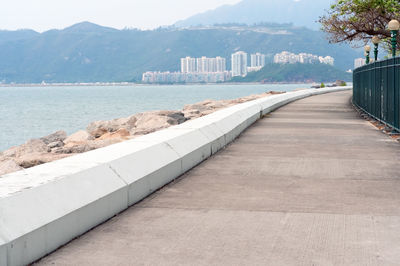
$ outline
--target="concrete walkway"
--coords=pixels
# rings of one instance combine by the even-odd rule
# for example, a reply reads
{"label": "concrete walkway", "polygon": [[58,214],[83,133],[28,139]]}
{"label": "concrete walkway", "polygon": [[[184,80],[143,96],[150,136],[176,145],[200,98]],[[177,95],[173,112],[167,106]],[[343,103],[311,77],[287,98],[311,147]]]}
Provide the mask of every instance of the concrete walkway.
{"label": "concrete walkway", "polygon": [[167,186],[140,203],[40,261],[39,265],[302,265],[400,265],[400,145],[360,118],[350,105],[351,92],[339,92],[309,98],[287,105],[261,120],[248,130],[234,143],[175,182]]}

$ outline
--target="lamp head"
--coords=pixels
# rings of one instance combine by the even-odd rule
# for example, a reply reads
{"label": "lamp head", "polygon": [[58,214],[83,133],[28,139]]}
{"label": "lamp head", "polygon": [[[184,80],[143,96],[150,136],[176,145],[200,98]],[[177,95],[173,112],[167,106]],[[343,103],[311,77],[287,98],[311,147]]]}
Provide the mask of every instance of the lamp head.
{"label": "lamp head", "polygon": [[371,47],[368,45],[367,44],[364,48],[364,51],[367,53],[371,51]]}
{"label": "lamp head", "polygon": [[380,42],[381,41],[379,37],[378,36],[374,36],[372,39],[372,42],[374,45],[378,45]]}
{"label": "lamp head", "polygon": [[394,31],[398,31],[400,28],[400,23],[399,21],[394,19],[395,20],[391,20],[388,25],[389,30]]}

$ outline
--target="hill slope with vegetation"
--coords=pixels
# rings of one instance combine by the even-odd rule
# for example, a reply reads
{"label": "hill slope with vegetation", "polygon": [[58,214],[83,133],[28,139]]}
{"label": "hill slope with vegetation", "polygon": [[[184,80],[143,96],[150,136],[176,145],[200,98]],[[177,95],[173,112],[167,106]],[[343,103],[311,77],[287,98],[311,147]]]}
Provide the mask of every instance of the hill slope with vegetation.
{"label": "hill slope with vegetation", "polygon": [[330,45],[322,32],[299,28],[289,24],[264,24],[255,26],[237,25],[224,25],[186,29],[172,28],[164,28],[150,31],[132,30],[119,30],[100,26],[88,22],[84,22],[62,30],[52,30],[42,33],[37,33],[30,31],[8,32],[0,32],[3,41],[0,41],[0,82],[9,83],[71,82],[110,82],[139,81],[143,72],[148,71],[178,71],[180,67],[180,58],[188,56],[195,57],[206,56],[210,57],[221,56],[227,58],[227,69],[231,68],[230,59],[233,52],[240,50],[250,53],[260,52],[266,54],[270,62],[274,54],[279,53],[285,50],[296,53],[304,52],[324,56],[330,55],[336,59],[335,65],[342,70],[352,68],[354,58],[359,57],[359,53],[348,46]]}
{"label": "hill slope with vegetation", "polygon": [[349,81],[352,79],[351,74],[341,70],[337,69],[332,66],[324,64],[269,64],[259,71],[250,73],[245,77],[236,77],[231,81],[240,82],[299,82],[303,83],[322,82],[333,82],[337,80],[342,80]]}

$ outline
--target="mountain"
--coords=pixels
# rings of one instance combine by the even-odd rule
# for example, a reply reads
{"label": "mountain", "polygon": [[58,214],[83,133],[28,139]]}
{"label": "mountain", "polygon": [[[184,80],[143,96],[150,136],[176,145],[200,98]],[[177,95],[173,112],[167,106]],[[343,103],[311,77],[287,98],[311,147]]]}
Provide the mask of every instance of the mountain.
{"label": "mountain", "polygon": [[72,82],[103,82],[140,80],[143,72],[148,71],[178,71],[180,67],[180,58],[188,56],[196,57],[205,56],[211,57],[222,56],[227,59],[227,66],[230,70],[230,63],[231,53],[241,50],[251,53],[260,52],[266,54],[270,62],[274,54],[285,50],[296,53],[304,52],[324,56],[330,55],[336,59],[335,65],[342,70],[352,68],[354,59],[363,55],[346,45],[332,45],[327,42],[321,32],[298,27],[288,24],[261,24],[256,26],[226,25],[185,29],[177,28],[162,28],[150,31],[130,30],[118,30],[84,22],[62,30],[52,30],[42,33],[37,33],[32,31],[0,32],[0,82],[9,83]]}
{"label": "mountain", "polygon": [[12,41],[16,41],[21,40],[28,39],[36,37],[40,35],[39,33],[32,30],[22,30],[12,31],[0,30],[0,43],[8,42]]}
{"label": "mountain", "polygon": [[322,82],[333,82],[337,80],[342,80],[349,81],[353,79],[351,74],[341,70],[339,70],[332,66],[324,64],[299,64],[267,64],[264,68],[259,71],[250,73],[245,77],[235,77],[232,81],[239,82],[299,82],[303,83]]}
{"label": "mountain", "polygon": [[85,21],[85,22],[78,23],[69,27],[65,28],[63,31],[67,33],[107,33],[116,32],[119,30],[110,27],[106,27],[102,26],[89,22]]}
{"label": "mountain", "polygon": [[179,21],[175,24],[178,27],[186,27],[202,25],[210,25],[235,22],[236,23],[241,23],[250,25],[256,23],[264,22],[287,23],[292,23],[297,26],[304,26],[315,30],[320,28],[320,25],[316,22],[325,10],[329,9],[330,5],[335,0],[244,0],[234,5],[225,5],[210,11],[195,15],[185,20]]}

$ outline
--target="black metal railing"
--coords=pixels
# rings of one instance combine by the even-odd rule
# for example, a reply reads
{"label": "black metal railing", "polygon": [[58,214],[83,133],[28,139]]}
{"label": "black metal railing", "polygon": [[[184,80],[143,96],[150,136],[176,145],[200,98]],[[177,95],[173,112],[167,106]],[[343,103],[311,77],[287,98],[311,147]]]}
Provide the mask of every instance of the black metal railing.
{"label": "black metal railing", "polygon": [[393,58],[385,60],[378,61],[355,69],[353,75],[353,103],[360,108],[376,119],[399,131],[400,131],[400,58]]}

